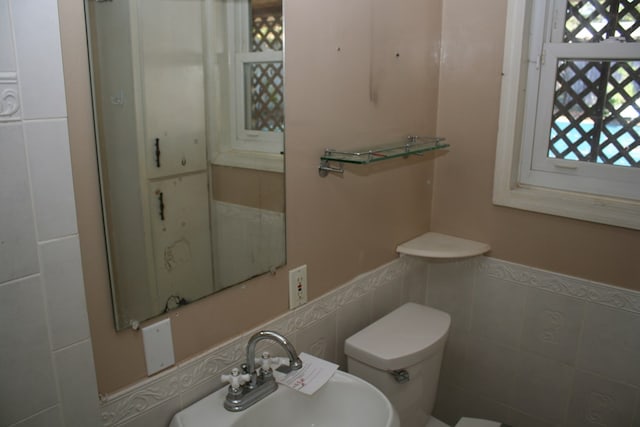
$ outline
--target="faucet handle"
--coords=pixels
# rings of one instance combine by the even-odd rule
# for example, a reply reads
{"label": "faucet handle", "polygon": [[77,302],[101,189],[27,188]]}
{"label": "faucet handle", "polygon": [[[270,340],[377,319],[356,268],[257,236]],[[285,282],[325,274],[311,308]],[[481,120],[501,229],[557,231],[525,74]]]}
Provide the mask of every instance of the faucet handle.
{"label": "faucet handle", "polygon": [[250,379],[250,374],[240,374],[240,372],[237,368],[233,368],[230,375],[222,375],[221,378],[222,381],[230,384],[230,387],[234,390],[238,390],[243,384],[247,383]]}
{"label": "faucet handle", "polygon": [[255,358],[255,362],[258,366],[263,374],[268,373],[272,370],[277,369],[282,363],[282,358],[278,357],[270,357],[269,352],[264,351],[261,358]]}

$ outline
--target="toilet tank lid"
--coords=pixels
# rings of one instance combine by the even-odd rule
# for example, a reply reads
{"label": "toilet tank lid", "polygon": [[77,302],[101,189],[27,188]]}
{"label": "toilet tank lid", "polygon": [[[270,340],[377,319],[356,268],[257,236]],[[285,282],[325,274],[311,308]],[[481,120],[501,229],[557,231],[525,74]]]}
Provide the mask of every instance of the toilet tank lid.
{"label": "toilet tank lid", "polygon": [[345,341],[345,354],[350,357],[368,365],[384,370],[394,370],[406,368],[424,360],[437,351],[441,351],[448,332],[451,320],[449,314],[426,306],[414,303],[407,303],[378,320],[352,336]]}

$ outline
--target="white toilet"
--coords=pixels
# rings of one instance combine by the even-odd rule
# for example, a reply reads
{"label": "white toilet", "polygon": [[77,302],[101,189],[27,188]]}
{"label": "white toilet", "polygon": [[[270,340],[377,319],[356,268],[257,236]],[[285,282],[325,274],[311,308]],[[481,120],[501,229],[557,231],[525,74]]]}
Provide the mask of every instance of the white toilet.
{"label": "white toilet", "polygon": [[[349,372],[371,383],[383,392],[395,407],[400,417],[402,427],[447,427],[444,423],[430,416],[435,400],[443,352],[451,321],[449,314],[429,307],[413,303],[407,303],[345,340],[345,353],[347,357]],[[480,419],[462,418],[455,427],[500,427],[500,423]]]}

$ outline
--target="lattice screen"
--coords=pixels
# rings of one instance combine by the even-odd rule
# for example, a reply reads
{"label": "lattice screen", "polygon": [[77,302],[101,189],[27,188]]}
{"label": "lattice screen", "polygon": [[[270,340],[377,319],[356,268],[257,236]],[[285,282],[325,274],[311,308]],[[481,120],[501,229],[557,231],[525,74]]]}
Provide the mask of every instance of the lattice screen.
{"label": "lattice screen", "polygon": [[[550,136],[548,157],[585,161],[624,166],[640,167],[640,59],[627,61],[559,60],[555,88],[555,98]],[[615,37],[631,42],[640,40],[640,0],[582,0],[578,1],[568,1],[565,21],[564,42],[570,43],[583,42],[596,42]]]}
{"label": "lattice screen", "polygon": [[[265,62],[263,63],[252,63],[250,73],[251,94],[250,119],[249,123],[252,130],[284,132],[284,89],[283,62]],[[251,51],[258,52],[268,50],[283,51],[283,31],[282,8],[280,3],[279,7],[262,8],[254,7],[252,13],[252,40]]]}
{"label": "lattice screen", "polygon": [[282,14],[281,10],[274,12],[267,10],[266,12],[254,9],[254,14],[252,18],[252,42],[251,51],[263,51],[268,50],[282,51],[283,43],[283,27]]}
{"label": "lattice screen", "polygon": [[565,17],[564,42],[599,42],[611,37],[623,37],[628,41],[640,40],[640,3],[636,0],[569,0],[567,4],[567,8]]}
{"label": "lattice screen", "polygon": [[251,70],[249,71],[251,78],[251,129],[265,131],[284,131],[284,123],[283,72],[283,66],[282,62],[273,62],[271,63],[254,63],[250,64]]}

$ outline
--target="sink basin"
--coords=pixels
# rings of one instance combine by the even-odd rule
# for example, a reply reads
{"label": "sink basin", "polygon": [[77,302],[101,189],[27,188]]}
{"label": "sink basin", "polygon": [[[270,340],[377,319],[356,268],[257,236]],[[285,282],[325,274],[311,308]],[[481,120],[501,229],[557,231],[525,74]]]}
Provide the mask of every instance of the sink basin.
{"label": "sink basin", "polygon": [[400,427],[400,422],[397,413],[387,398],[375,387],[359,378],[341,371],[336,371],[332,378],[311,396],[306,395],[282,385],[272,394],[242,412],[230,412],[222,407],[227,391],[226,386],[178,413],[173,417],[170,427],[383,427]]}

